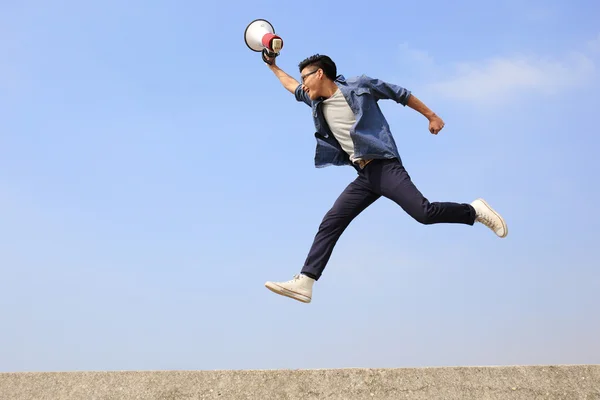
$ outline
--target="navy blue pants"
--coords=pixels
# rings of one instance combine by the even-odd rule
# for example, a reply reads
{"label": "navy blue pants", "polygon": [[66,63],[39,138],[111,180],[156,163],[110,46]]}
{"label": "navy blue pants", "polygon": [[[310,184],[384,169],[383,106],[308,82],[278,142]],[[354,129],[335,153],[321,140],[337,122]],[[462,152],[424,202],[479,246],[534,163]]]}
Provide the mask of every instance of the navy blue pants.
{"label": "navy blue pants", "polygon": [[358,177],[347,186],[324,217],[320,225],[301,272],[306,275],[318,280],[322,274],[329,260],[335,245],[341,235],[353,219],[374,202],[382,196],[394,201],[406,212],[417,221],[423,224],[454,223],[473,225],[475,220],[475,211],[470,204],[449,202],[429,202],[415,186],[406,170],[397,158],[387,160],[373,160],[362,169],[358,171]]}

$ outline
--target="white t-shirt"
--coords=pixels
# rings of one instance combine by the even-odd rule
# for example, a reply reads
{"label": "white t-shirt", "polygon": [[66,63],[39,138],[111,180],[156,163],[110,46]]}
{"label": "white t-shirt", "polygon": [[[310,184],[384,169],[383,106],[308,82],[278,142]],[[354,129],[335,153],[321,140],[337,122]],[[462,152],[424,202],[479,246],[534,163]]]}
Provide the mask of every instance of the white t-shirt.
{"label": "white t-shirt", "polygon": [[329,98],[323,101],[323,111],[325,119],[334,136],[340,144],[343,150],[349,155],[352,162],[357,161],[354,157],[354,144],[349,133],[351,128],[355,122],[355,117],[343,94],[338,88],[334,94]]}

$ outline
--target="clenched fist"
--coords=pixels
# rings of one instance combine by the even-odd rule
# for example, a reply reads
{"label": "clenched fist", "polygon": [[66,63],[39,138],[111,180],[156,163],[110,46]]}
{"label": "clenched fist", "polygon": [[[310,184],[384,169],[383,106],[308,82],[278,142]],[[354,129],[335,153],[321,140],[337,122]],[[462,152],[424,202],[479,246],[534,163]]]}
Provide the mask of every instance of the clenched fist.
{"label": "clenched fist", "polygon": [[429,130],[432,134],[437,135],[442,129],[445,125],[444,121],[439,117],[435,114],[429,121]]}

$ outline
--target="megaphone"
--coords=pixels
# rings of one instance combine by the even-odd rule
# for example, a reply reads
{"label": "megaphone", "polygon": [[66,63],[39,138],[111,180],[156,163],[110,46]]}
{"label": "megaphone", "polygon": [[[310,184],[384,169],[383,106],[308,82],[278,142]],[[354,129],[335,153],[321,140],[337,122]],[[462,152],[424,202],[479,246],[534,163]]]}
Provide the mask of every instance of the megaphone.
{"label": "megaphone", "polygon": [[283,42],[282,38],[275,34],[275,31],[271,23],[263,19],[256,19],[247,26],[245,30],[244,37],[246,45],[253,51],[258,52],[262,52],[262,57],[264,62],[271,64],[265,57],[266,56],[273,58],[278,56],[283,46]]}

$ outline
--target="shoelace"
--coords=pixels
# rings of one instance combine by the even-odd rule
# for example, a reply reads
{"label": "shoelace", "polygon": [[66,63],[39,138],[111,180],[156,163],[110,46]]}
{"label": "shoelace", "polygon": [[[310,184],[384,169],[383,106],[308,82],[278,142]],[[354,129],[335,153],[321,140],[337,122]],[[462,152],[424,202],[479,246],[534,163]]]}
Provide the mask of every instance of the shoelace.
{"label": "shoelace", "polygon": [[477,216],[477,219],[485,225],[495,231],[498,230],[499,227],[496,222],[490,216],[486,214],[482,214],[482,215]]}

